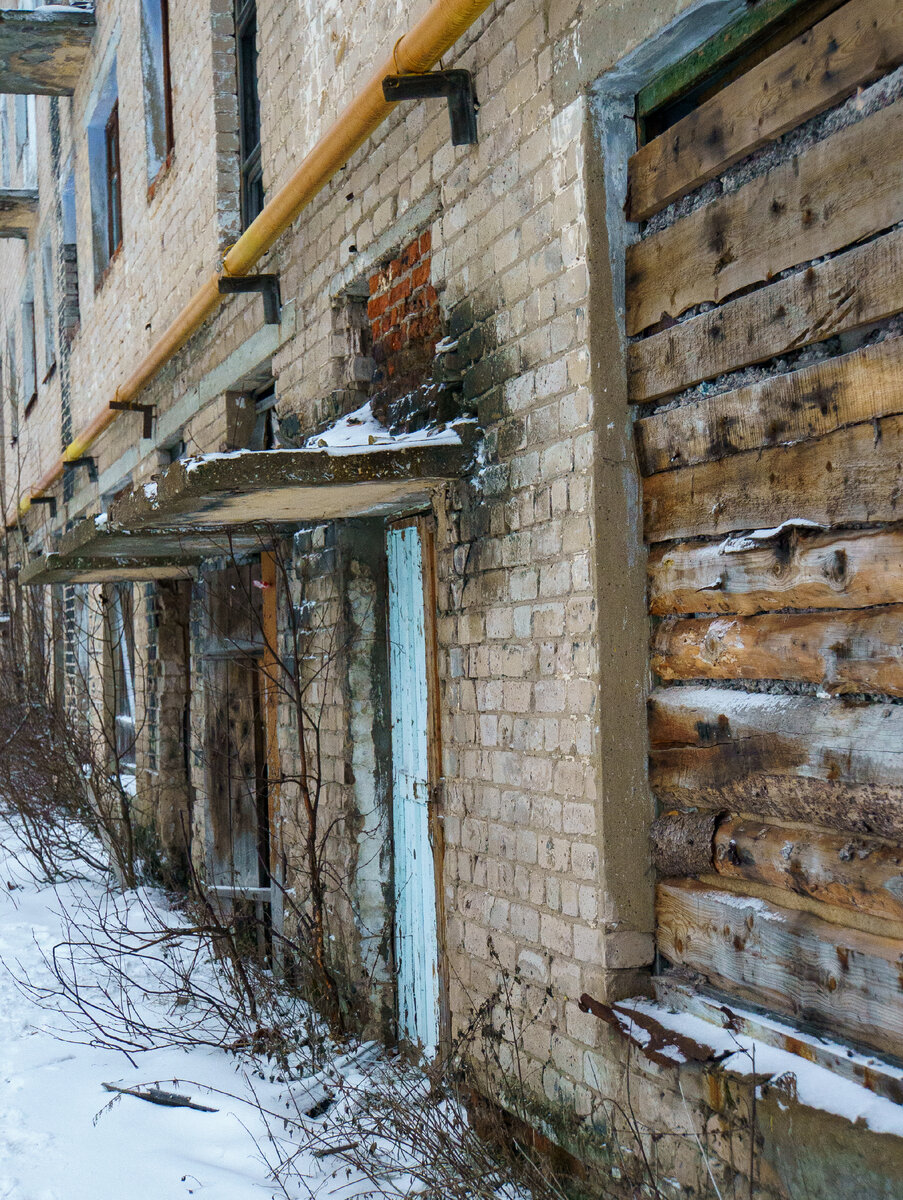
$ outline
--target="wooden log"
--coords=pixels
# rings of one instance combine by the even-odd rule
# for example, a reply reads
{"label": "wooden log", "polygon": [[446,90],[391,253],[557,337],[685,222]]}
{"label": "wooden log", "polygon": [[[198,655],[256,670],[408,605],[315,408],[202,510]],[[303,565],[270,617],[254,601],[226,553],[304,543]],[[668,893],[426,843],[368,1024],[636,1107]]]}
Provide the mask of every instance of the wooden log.
{"label": "wooden log", "polygon": [[890,842],[858,836],[829,834],[809,829],[790,829],[747,819],[730,819],[717,826],[714,833],[714,870],[721,876],[787,890],[823,903],[892,921],[903,922],[903,848]]}
{"label": "wooden log", "polygon": [[903,706],[887,704],[854,704],[843,700],[756,693],[713,687],[671,687],[656,689],[649,702],[650,786],[663,804],[697,806],[765,816],[822,827],[830,831],[867,833],[903,841]]}
{"label": "wooden log", "polygon": [[634,423],[641,470],[646,475],[727,457],[735,453],[819,437],[837,429],[874,418],[903,413],[903,336],[726,392],[653,414]]}
{"label": "wooden log", "polygon": [[821,534],[786,526],[777,537],[761,541],[681,543],[654,548],[649,559],[649,585],[650,611],[656,615],[715,612],[750,614],[788,608],[844,609],[903,602],[903,530],[854,531],[840,535]]}
{"label": "wooden log", "polygon": [[688,810],[671,810],[660,815],[653,823],[650,830],[653,864],[660,877],[683,877],[711,872],[714,858],[714,836],[720,822],[729,815],[725,812],[695,809]]}
{"label": "wooden log", "polygon": [[827,527],[849,523],[892,522],[903,518],[903,417],[895,416],[839,430],[815,441],[734,455],[730,458],[654,475],[644,480],[643,495],[645,536],[648,542],[711,536],[734,531],[776,527],[789,520],[801,520]]}
{"label": "wooden log", "polygon": [[900,1000],[903,971],[903,941],[833,926],[811,915],[714,889],[689,881],[659,883],[656,902],[658,949],[669,961],[701,972],[711,983],[733,995],[784,1014],[803,1024],[847,1037],[885,1053],[900,1054],[903,1049],[903,1005]]}
{"label": "wooden log", "polygon": [[740,290],[768,280],[781,271],[838,250],[903,220],[903,102],[899,101],[816,144],[761,177],[699,209],[670,226],[627,248],[627,334],[634,335],[666,317],[676,318],[696,304],[723,301]]}
{"label": "wooden log", "polygon": [[628,346],[628,383],[630,400],[637,403],[665,396],[719,375],[881,320],[903,309],[903,230],[898,230],[737,299]]}
{"label": "wooden log", "polygon": [[898,1104],[903,1104],[903,1070],[868,1055],[860,1055],[824,1041],[782,1021],[725,1004],[721,996],[708,996],[679,979],[680,974],[687,974],[679,969],[653,978],[656,1000],[672,1012],[692,1014],[723,1028],[797,1055],[830,1071]]}
{"label": "wooden log", "polygon": [[700,679],[775,679],[816,683],[832,693],[873,692],[903,697],[903,604],[876,608],[827,613],[822,612],[767,614],[750,617],[728,616],[693,618],[667,618],[654,633],[651,663],[652,669],[665,681]]}
{"label": "wooden log", "polygon": [[630,220],[639,221],[702,185],[760,147],[852,94],[856,87],[880,77],[903,61],[903,12],[897,0],[852,1],[760,63],[631,156],[628,210]]}

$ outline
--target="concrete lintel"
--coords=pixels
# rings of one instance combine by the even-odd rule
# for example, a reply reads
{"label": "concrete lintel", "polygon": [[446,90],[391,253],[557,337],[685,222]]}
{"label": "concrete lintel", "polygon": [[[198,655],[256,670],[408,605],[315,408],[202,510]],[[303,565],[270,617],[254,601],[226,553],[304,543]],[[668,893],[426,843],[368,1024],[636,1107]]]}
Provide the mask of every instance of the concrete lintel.
{"label": "concrete lintel", "polygon": [[36,189],[5,189],[0,189],[0,239],[9,238],[25,239],[34,228],[36,221],[38,205],[38,193]]}
{"label": "concrete lintel", "polygon": [[190,579],[196,576],[198,559],[184,558],[177,561],[154,558],[110,558],[68,557],[50,553],[27,564],[20,572],[19,581],[22,585],[31,586],[74,583],[90,583]]}
{"label": "concrete lintel", "polygon": [[130,530],[107,521],[98,524],[94,518],[86,518],[78,523],[60,539],[56,552],[63,559],[89,558],[113,562],[122,559],[163,559],[178,560],[182,558],[228,557],[232,553],[244,553],[261,549],[263,544],[256,532],[202,531],[191,529],[146,528],[141,530]]}
{"label": "concrete lintel", "polygon": [[327,450],[239,451],[175,463],[161,475],[155,487],[138,487],[111,507],[110,518],[114,525],[133,531],[159,527],[214,527],[222,529],[258,524],[292,523],[394,514],[425,506],[433,489],[463,473],[473,453],[466,444],[381,446],[359,451],[336,453]]}
{"label": "concrete lintel", "polygon": [[55,11],[0,10],[0,93],[58,95],[72,95],[89,54],[95,27],[94,12],[68,9]]}

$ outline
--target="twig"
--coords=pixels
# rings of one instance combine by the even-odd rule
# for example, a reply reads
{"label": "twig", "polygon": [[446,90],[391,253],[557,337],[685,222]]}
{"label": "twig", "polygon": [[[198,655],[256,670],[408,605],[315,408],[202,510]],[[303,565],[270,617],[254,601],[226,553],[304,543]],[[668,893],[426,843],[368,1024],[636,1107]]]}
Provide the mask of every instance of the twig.
{"label": "twig", "polygon": [[152,1086],[145,1090],[128,1088],[104,1082],[102,1086],[106,1091],[129,1095],[161,1106],[190,1108],[199,1111],[215,1113],[220,1110],[191,1101],[189,1097],[175,1093],[167,1092]]}

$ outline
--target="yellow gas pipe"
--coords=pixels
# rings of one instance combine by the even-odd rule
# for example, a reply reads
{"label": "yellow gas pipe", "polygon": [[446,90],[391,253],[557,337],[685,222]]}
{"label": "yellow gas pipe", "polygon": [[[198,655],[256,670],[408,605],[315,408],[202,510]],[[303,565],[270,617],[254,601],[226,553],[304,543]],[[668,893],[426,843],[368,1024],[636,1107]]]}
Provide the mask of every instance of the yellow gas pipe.
{"label": "yellow gas pipe", "polygon": [[[222,274],[215,273],[196,293],[129,378],[115,390],[114,402],[132,401],[166,363],[204,323],[224,299],[217,286],[221,277],[247,275],[300,213],[396,107],[384,99],[381,82],[388,75],[428,71],[486,9],[492,0],[435,0],[422,18],[396,43],[392,55],[382,63],[361,92],[348,105],[224,258]],[[19,503],[19,516],[27,514],[33,497],[41,496],[61,477],[65,464],[80,459],[120,413],[108,408],[100,411],[66,448],[61,457]]]}

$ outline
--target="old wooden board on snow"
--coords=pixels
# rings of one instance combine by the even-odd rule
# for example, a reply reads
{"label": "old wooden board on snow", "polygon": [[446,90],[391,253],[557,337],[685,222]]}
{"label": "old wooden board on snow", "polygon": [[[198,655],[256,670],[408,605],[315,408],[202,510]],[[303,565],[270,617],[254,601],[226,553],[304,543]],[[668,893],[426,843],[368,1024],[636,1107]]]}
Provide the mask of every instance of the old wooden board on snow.
{"label": "old wooden board on snow", "polygon": [[650,610],[655,615],[702,613],[754,613],[786,608],[843,609],[903,602],[903,579],[899,565],[903,562],[903,531],[896,529],[863,530],[832,534],[785,527],[774,536],[758,541],[739,538],[724,542],[690,542],[654,547],[648,562]]}
{"label": "old wooden board on snow", "polygon": [[903,230],[897,230],[777,281],[628,346],[628,383],[631,402],[641,402],[672,394],[706,379],[794,350],[887,317],[903,309]]}
{"label": "old wooden board on snow", "polygon": [[772,906],[760,900],[718,890],[690,881],[659,883],[656,902],[658,950],[672,962],[698,970],[715,985],[806,1024],[820,1026],[885,1052],[900,1054],[903,1049],[903,982],[903,941],[831,925],[807,913]]}
{"label": "old wooden board on snow", "polygon": [[719,808],[815,825],[830,830],[870,833],[903,841],[903,707],[890,704],[857,704],[843,700],[761,693],[714,687],[669,687],[656,689],[649,701],[650,786],[662,801]]}
{"label": "old wooden board on snow", "polygon": [[655,630],[651,667],[663,680],[718,679],[768,679],[817,683],[831,692],[874,692],[903,697],[903,604],[857,610],[797,613],[772,613],[746,617],[733,615],[693,618],[668,618]]}
{"label": "old wooden board on snow", "polygon": [[637,422],[635,427],[641,468],[646,475],[716,459],[765,446],[782,445],[821,436],[847,425],[903,412],[903,338],[896,338],[840,356],[828,359],[736,389],[656,413]]}
{"label": "old wooden board on snow", "polygon": [[630,159],[629,219],[638,221],[707,182],[750,153],[851,94],[858,87],[893,69],[903,58],[903,11],[898,0],[854,0],[754,67],[641,149]]}
{"label": "old wooden board on snow", "polygon": [[779,272],[842,248],[870,234],[886,229],[903,218],[903,101],[899,101],[816,144],[780,166],[627,248],[627,332],[633,336],[666,316],[675,318],[697,304],[722,301],[742,289],[770,279]]}

